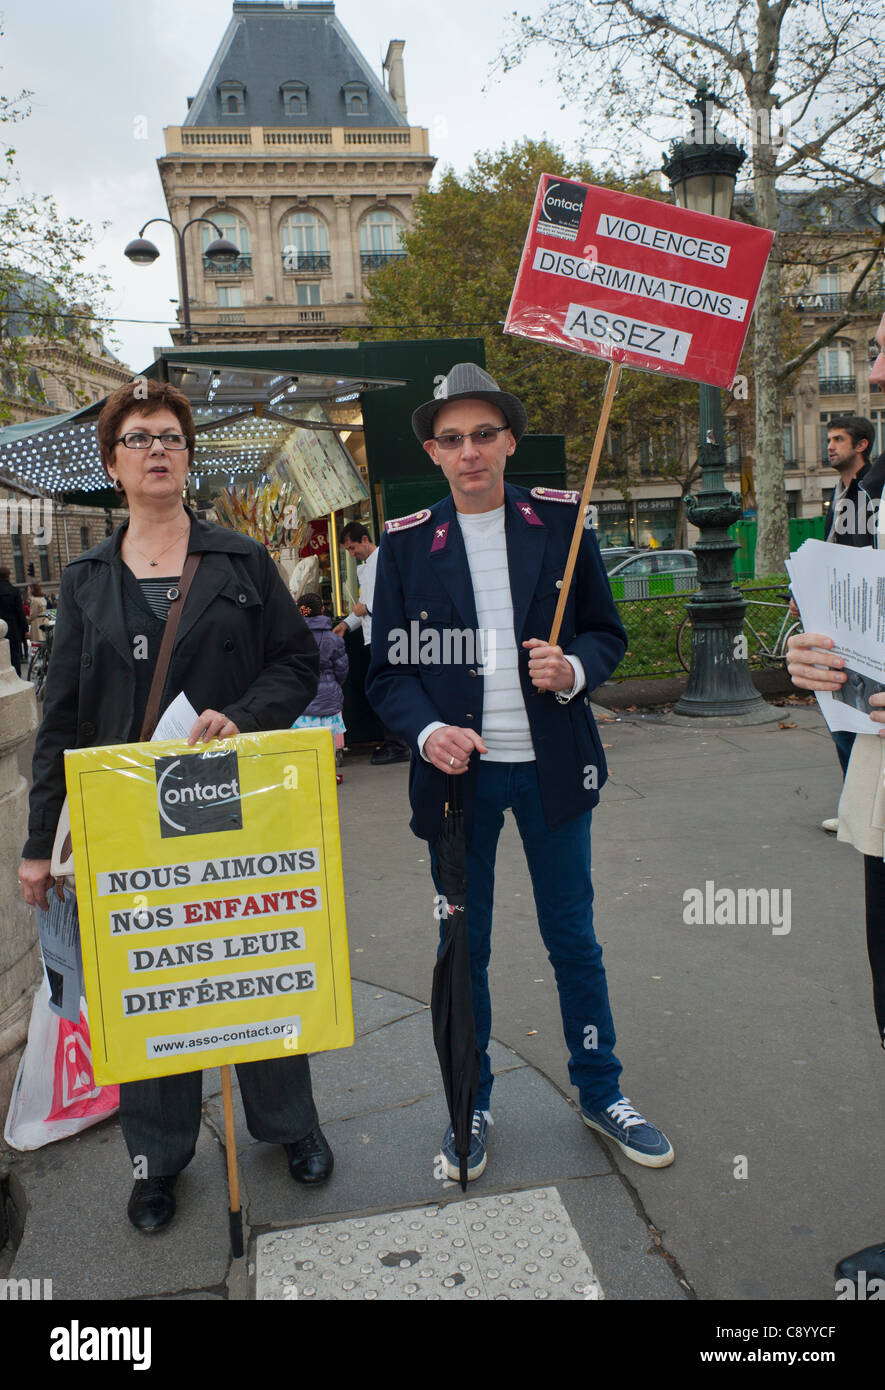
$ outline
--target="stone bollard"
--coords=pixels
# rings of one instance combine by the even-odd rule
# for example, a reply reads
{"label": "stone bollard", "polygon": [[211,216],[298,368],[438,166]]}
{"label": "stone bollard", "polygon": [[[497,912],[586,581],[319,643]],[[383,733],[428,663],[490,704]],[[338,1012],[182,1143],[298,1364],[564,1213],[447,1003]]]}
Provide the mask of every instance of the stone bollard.
{"label": "stone bollard", "polygon": [[26,1041],[33,994],[42,972],[35,912],[22,901],[17,878],[21,849],[26,837],[28,808],[28,786],[18,769],[17,750],[37,726],[37,712],[33,686],[20,679],[11,666],[5,623],[0,619],[0,1135],[6,1116],[20,1057]]}

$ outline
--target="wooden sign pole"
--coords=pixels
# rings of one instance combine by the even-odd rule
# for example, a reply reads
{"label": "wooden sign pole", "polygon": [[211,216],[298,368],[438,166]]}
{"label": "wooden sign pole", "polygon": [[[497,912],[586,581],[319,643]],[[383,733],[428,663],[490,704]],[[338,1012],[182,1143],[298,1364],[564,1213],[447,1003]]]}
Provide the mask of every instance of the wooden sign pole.
{"label": "wooden sign pole", "polygon": [[572,539],[548,645],[556,645],[560,630],[586,519],[590,496],[595,482],[612,404],[618,386],[621,369],[619,362],[611,361],[609,368],[604,396],[590,463]]}

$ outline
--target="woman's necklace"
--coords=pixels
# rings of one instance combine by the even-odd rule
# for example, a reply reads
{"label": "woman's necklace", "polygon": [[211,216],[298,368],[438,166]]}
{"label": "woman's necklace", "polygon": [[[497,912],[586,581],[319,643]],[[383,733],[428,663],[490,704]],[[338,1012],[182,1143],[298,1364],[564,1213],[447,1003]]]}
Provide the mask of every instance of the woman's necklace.
{"label": "woman's necklace", "polygon": [[179,533],[166,547],[157,554],[156,558],[152,559],[137,547],[130,537],[128,543],[136,552],[139,555],[147,561],[151,567],[157,567],[160,558],[180,540],[190,529],[190,523],[187,528]]}

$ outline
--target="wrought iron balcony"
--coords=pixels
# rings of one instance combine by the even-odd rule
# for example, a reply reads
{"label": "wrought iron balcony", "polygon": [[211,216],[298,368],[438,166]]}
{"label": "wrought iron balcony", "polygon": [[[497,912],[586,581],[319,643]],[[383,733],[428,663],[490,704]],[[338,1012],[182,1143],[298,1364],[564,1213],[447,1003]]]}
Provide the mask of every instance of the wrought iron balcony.
{"label": "wrought iron balcony", "polygon": [[798,312],[809,314],[832,314],[844,312],[847,308],[850,312],[879,317],[881,313],[882,293],[873,291],[859,293],[854,302],[849,306],[849,292],[817,292],[809,290],[802,293],[783,295],[783,302]]}
{"label": "wrought iron balcony", "polygon": [[824,377],[819,377],[818,383],[819,395],[855,394],[857,387],[856,377],[852,374]]}
{"label": "wrought iron balcony", "polygon": [[360,255],[361,272],[365,273],[380,270],[393,261],[405,258],[406,253],[402,251],[372,251],[368,252],[362,251]]}
{"label": "wrought iron balcony", "polygon": [[208,276],[239,276],[252,274],[252,255],[240,255],[237,260],[229,264],[218,264],[203,255],[203,273]]}
{"label": "wrought iron balcony", "polygon": [[304,253],[293,250],[282,254],[282,263],[284,272],[293,273],[308,272],[312,273],[321,272],[327,272],[331,269],[329,253]]}

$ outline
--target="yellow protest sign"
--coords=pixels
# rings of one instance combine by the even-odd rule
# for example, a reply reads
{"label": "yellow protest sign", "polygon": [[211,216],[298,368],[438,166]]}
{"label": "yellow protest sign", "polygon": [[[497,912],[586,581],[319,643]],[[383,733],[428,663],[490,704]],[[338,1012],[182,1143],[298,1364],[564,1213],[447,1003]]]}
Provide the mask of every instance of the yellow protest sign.
{"label": "yellow protest sign", "polygon": [[65,756],[84,968],[96,1083],[109,1084],[242,1062],[351,1046],[354,1037],[332,735],[323,730],[247,734],[194,747],[175,741],[73,750]]}

